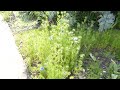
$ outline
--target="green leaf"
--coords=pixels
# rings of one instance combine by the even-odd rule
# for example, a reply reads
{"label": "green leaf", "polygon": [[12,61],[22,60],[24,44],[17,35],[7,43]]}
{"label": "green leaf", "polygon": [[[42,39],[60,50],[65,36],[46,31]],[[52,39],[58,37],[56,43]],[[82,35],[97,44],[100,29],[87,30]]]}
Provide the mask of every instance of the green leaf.
{"label": "green leaf", "polygon": [[111,74],[112,79],[117,79],[118,75],[115,74]]}
{"label": "green leaf", "polygon": [[96,61],[96,57],[91,54],[93,53],[90,53],[90,57],[95,61]]}

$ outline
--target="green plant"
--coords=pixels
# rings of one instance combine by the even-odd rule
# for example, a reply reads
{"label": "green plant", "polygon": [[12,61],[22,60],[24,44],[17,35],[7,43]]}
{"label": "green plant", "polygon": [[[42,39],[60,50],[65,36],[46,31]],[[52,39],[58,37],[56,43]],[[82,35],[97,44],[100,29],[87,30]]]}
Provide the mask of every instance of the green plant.
{"label": "green plant", "polygon": [[96,61],[96,57],[91,54],[93,53],[90,53],[90,57],[91,57],[93,61]]}
{"label": "green plant", "polygon": [[[78,53],[79,49],[81,49],[80,44],[81,46],[81,41],[82,37],[80,36],[74,36],[76,35],[72,32],[69,32],[69,27],[68,20],[64,19],[60,19],[58,22],[57,26],[55,25],[51,25],[51,30],[48,30],[49,23],[46,21],[41,24],[41,28],[38,30],[30,31],[25,33],[21,36],[21,40],[23,37],[23,45],[20,51],[25,56],[28,67],[32,78],[36,78],[53,79],[63,79],[68,77],[71,73],[78,74],[78,72],[82,70],[82,60],[84,57],[84,55],[80,53]],[[41,71],[41,67],[45,69],[43,69]],[[80,56],[79,58],[77,57]]]}
{"label": "green plant", "polygon": [[10,16],[12,15],[12,11],[1,11],[0,14],[3,15],[4,20],[7,22],[11,21],[10,20]]}
{"label": "green plant", "polygon": [[45,13],[42,11],[20,11],[19,13],[21,18],[25,21],[35,20],[39,19],[40,20],[47,18],[46,17]]}
{"label": "green plant", "polygon": [[94,29],[95,28],[98,26],[98,22],[97,21],[99,13],[98,12],[90,11],[68,11],[66,12],[70,15],[68,15],[69,23],[72,29],[73,28],[77,28],[77,24],[82,24],[84,21],[85,16],[86,18],[86,23],[85,21],[84,26],[86,24],[87,27],[90,27],[91,23],[94,22],[95,22],[93,25]]}
{"label": "green plant", "polygon": [[120,29],[120,11],[117,12],[115,23],[114,26],[115,29]]}
{"label": "green plant", "polygon": [[102,69],[100,67],[100,62],[98,61],[94,61],[93,63],[93,60],[90,64],[89,68],[88,66],[87,75],[87,79],[100,79],[102,75]]}
{"label": "green plant", "polygon": [[[22,48],[20,48],[20,50],[28,66],[28,68],[31,74],[32,78],[50,79],[54,79],[59,78],[59,79],[68,78],[72,79],[75,78],[80,75],[80,71],[84,68],[83,62],[85,59],[88,65],[88,67],[86,64],[86,72],[85,72],[88,79],[98,79],[103,77],[104,78],[120,78],[120,76],[118,73],[119,69],[116,74],[114,72],[113,65],[112,68],[108,70],[104,70],[100,67],[100,63],[97,56],[101,56],[102,58],[101,54],[104,49],[107,53],[104,55],[102,54],[104,56],[110,58],[107,56],[111,55],[108,53],[115,53],[115,58],[119,59],[120,55],[119,56],[120,50],[120,40],[119,42],[120,36],[120,31],[118,30],[107,30],[103,32],[95,31],[94,28],[91,28],[94,25],[90,25],[91,27],[86,26],[87,18],[88,17],[85,17],[81,24],[77,24],[77,28],[72,29],[68,28],[70,27],[69,23],[69,19],[66,19],[68,15],[68,13],[64,12],[63,11],[61,17],[57,14],[58,16],[57,25],[53,25],[49,26],[49,22],[46,20],[47,21],[42,21],[40,29],[35,30],[27,31],[18,35],[19,39],[17,42],[19,46],[20,41],[22,41]],[[100,55],[95,55],[94,57],[94,52],[95,52]],[[103,76],[103,71],[106,72]],[[103,56],[103,61],[105,59]],[[105,64],[106,66],[109,64]],[[91,57],[88,56],[90,55]]]}
{"label": "green plant", "polygon": [[108,70],[107,70],[109,74],[108,78],[113,79],[118,79],[116,78],[120,77],[120,72],[118,70],[120,69],[120,65],[116,64],[116,62],[112,60],[110,61],[112,61],[109,66]]}
{"label": "green plant", "polygon": [[102,15],[99,16],[102,17],[98,20],[99,24],[99,31],[107,30],[107,29],[111,28],[114,23],[115,17],[110,11],[104,11],[103,10]]}
{"label": "green plant", "polygon": [[[101,78],[102,75],[102,68],[100,68],[100,61],[97,60],[96,57],[92,53],[89,54],[91,59],[90,59],[90,63],[89,64],[88,67],[87,67],[88,69],[87,69],[87,77],[88,79],[98,79]],[[92,60],[91,60],[92,59]]]}

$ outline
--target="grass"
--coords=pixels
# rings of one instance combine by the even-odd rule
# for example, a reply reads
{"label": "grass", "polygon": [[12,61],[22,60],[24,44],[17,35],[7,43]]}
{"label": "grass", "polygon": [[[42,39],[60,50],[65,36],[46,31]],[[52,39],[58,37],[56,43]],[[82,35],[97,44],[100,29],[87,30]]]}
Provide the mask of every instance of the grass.
{"label": "grass", "polygon": [[[120,53],[119,55],[120,49],[120,31],[116,30],[108,30],[104,32],[101,32],[101,33],[97,31],[90,30],[86,31],[85,30],[81,30],[80,32],[79,30],[80,35],[83,37],[81,43],[81,48],[82,46],[81,52],[83,52],[86,56],[84,60],[86,63],[87,61],[87,65],[83,65],[87,72],[88,72],[87,74],[87,78],[96,79],[94,78],[98,79],[102,77],[107,79],[108,78],[113,78],[111,77],[107,77],[107,75],[110,76],[111,74],[112,73],[106,70],[109,68],[110,63],[112,63],[111,60],[112,59],[116,62],[118,62],[120,59]],[[93,53],[93,55],[97,58],[98,58],[100,59],[96,62],[92,61],[89,54],[92,53]],[[98,63],[100,63],[106,66],[108,68],[104,69],[101,67],[99,67]],[[107,72],[106,75],[103,75],[103,74],[102,70],[103,72],[105,70]],[[97,70],[97,73],[93,71]],[[89,69],[88,71],[86,70]],[[117,65],[119,65],[118,63]],[[100,74],[101,73],[101,76]]]}
{"label": "grass", "polygon": [[85,31],[86,30],[82,30],[78,32],[81,33],[78,35],[81,35],[83,37],[81,43],[82,41],[82,45],[85,49],[86,47],[86,50],[89,50],[93,48],[109,48],[110,51],[116,51],[116,49],[120,49],[120,40],[119,42],[120,36],[120,31],[116,30],[110,30],[103,32],[99,33],[101,32],[91,30]]}

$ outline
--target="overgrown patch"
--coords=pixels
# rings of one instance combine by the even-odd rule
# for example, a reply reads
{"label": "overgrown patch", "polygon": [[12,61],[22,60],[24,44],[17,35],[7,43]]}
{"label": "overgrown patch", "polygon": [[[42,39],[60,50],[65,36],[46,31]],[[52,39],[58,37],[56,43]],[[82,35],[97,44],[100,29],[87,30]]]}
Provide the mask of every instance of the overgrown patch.
{"label": "overgrown patch", "polygon": [[[40,29],[38,30],[30,31],[19,34],[17,37],[19,37],[16,42],[18,46],[19,44],[19,40],[22,40],[22,48],[20,48],[21,53],[23,54],[25,58],[32,78],[36,78],[55,79],[62,79],[67,78],[72,72],[75,76],[76,75],[79,73],[77,72],[82,70],[82,59],[84,58],[84,54],[82,54],[78,53],[78,52],[81,47],[80,48],[81,40],[82,36],[77,37],[73,32],[69,32],[68,30],[68,26],[67,21],[63,21],[67,23],[58,22],[58,26],[52,25],[51,27],[51,31],[49,31],[47,25],[49,23],[45,22],[41,28],[41,31]],[[40,62],[41,63],[36,63],[36,62]],[[63,27],[60,26],[63,25]]]}
{"label": "overgrown patch", "polygon": [[32,78],[51,79],[85,79],[83,78],[92,79],[119,79],[120,77],[119,71],[120,71],[119,67],[120,61],[120,54],[119,56],[120,50],[120,31],[112,29],[101,32],[94,30],[91,24],[91,27],[87,27],[86,24],[82,23],[83,24],[78,24],[76,29],[73,29],[69,28],[68,20],[67,20],[63,18],[57,22],[57,25],[53,25],[49,26],[49,23],[46,21],[42,22],[41,27],[40,29],[33,30],[19,33],[15,35],[16,39],[16,42],[18,46],[22,42],[21,47],[20,45],[20,50],[28,66]]}

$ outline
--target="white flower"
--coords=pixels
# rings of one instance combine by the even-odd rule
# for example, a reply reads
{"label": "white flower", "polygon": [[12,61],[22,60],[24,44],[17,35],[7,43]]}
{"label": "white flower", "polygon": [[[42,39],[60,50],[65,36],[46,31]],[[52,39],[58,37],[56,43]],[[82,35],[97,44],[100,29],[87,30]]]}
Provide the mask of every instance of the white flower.
{"label": "white flower", "polygon": [[73,32],[69,32],[69,34],[73,34]]}
{"label": "white flower", "polygon": [[106,73],[106,71],[103,71],[103,73]]}
{"label": "white flower", "polygon": [[78,40],[78,37],[74,37],[73,40],[76,41]]}
{"label": "white flower", "polygon": [[83,69],[83,72],[85,72],[85,69]]}
{"label": "white flower", "polygon": [[53,40],[53,36],[50,36],[50,40]]}
{"label": "white flower", "polygon": [[75,31],[75,29],[72,30]]}

